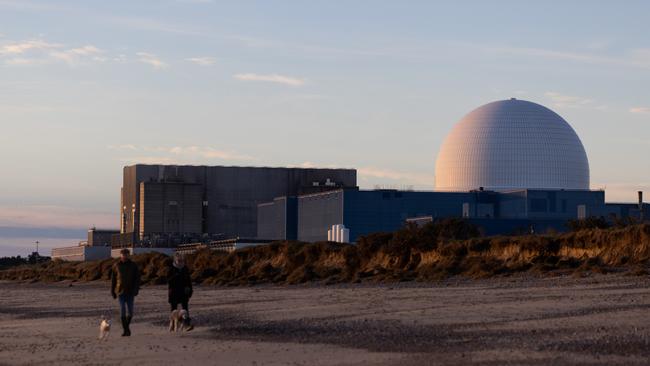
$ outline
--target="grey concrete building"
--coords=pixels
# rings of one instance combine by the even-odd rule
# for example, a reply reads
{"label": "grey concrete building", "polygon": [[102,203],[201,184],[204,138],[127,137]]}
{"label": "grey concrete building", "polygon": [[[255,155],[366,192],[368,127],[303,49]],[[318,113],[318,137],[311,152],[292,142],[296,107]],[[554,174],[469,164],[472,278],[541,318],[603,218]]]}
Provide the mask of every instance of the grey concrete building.
{"label": "grey concrete building", "polygon": [[258,205],[258,217],[257,238],[276,240],[297,240],[297,197],[278,197],[271,202]]}
{"label": "grey concrete building", "polygon": [[98,229],[94,227],[88,230],[87,241],[87,246],[97,246],[106,247],[111,245],[111,240],[113,235],[119,234],[119,230],[107,229]]}
{"label": "grey concrete building", "polygon": [[164,241],[171,236],[189,237],[204,234],[220,235],[224,237],[257,237],[258,204],[270,201],[277,197],[294,196],[337,189],[356,187],[356,169],[326,169],[202,166],[138,165],[124,167],[121,194],[121,234],[114,237],[113,244],[118,246],[155,239]]}

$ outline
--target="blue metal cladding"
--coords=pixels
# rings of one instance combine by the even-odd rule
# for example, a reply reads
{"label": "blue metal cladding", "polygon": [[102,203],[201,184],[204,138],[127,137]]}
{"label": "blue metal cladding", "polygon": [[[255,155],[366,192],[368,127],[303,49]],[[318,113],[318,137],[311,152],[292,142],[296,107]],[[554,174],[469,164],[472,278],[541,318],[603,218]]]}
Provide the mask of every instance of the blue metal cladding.
{"label": "blue metal cladding", "polygon": [[298,200],[295,196],[293,197],[287,197],[286,206],[286,240],[297,240],[298,234]]}
{"label": "blue metal cladding", "polygon": [[350,229],[350,241],[356,241],[358,237],[376,232],[387,232],[396,230],[402,227],[407,218],[419,216],[431,216],[435,218],[452,217],[461,217],[463,204],[474,201],[474,193],[466,192],[423,192],[382,190],[368,191],[346,190],[344,196],[343,224]]}
{"label": "blue metal cladding", "polygon": [[377,232],[392,232],[402,227],[408,218],[427,216],[434,218],[466,217],[481,227],[486,235],[522,233],[534,229],[537,234],[551,229],[559,231],[566,230],[566,221],[578,217],[578,206],[584,205],[588,216],[606,216],[607,212],[620,211],[619,207],[605,208],[603,191],[564,190],[520,190],[502,193],[489,191],[453,192],[422,192],[387,190],[376,190],[368,191],[352,189],[331,192],[298,197],[297,212],[298,229],[297,238],[303,241],[323,241],[327,239],[327,230],[336,224],[342,224],[350,230],[350,239],[353,243],[361,236]]}

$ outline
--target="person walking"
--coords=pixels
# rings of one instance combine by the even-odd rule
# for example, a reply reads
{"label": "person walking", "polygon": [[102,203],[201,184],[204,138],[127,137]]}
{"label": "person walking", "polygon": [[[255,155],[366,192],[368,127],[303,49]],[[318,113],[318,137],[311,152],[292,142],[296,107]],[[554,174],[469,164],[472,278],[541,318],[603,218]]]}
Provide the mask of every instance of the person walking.
{"label": "person walking", "polygon": [[183,257],[180,253],[175,253],[172,265],[169,272],[168,281],[168,301],[171,306],[171,311],[177,310],[179,304],[187,313],[186,331],[191,331],[193,327],[189,313],[188,303],[193,293],[192,282],[190,274]]}
{"label": "person walking", "polygon": [[120,258],[118,262],[113,265],[111,281],[111,294],[114,299],[119,299],[120,309],[120,313],[123,330],[122,336],[131,336],[130,326],[133,315],[134,297],[138,295],[140,282],[140,273],[137,266],[130,258],[130,252],[127,248],[120,251]]}

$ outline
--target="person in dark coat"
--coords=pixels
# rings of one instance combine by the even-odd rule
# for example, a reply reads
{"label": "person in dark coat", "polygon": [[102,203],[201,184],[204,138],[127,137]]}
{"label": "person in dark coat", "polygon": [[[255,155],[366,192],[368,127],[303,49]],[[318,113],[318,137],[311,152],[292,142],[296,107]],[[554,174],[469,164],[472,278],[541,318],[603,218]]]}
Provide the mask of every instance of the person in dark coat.
{"label": "person in dark coat", "polygon": [[180,253],[176,253],[174,256],[172,265],[169,272],[168,281],[168,301],[171,306],[171,311],[177,310],[179,304],[188,313],[187,324],[187,329],[188,331],[193,329],[189,315],[188,303],[193,293],[192,282],[190,274],[183,257]]}
{"label": "person in dark coat", "polygon": [[112,268],[111,283],[111,294],[114,299],[119,299],[121,319],[123,330],[122,336],[131,336],[130,325],[133,315],[134,297],[138,295],[140,284],[140,273],[137,265],[129,259],[130,253],[129,249],[121,249],[119,261],[114,264]]}

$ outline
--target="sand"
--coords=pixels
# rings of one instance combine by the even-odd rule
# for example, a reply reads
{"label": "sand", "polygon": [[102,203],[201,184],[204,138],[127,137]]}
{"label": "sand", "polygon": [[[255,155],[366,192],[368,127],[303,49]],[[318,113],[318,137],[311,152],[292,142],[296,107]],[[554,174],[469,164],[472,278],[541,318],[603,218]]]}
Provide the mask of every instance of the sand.
{"label": "sand", "polygon": [[[609,274],[579,278],[569,277],[535,278],[528,276],[482,280],[449,280],[435,284],[351,285],[323,286],[265,286],[238,288],[198,286],[190,304],[196,327],[192,332],[170,334],[167,329],[166,287],[146,286],[137,298],[132,338],[121,337],[116,310],[118,304],[108,295],[108,282],[39,284],[0,282],[0,364],[19,365],[85,364],[100,365],[136,364],[141,365],[429,365],[500,365],[591,364],[616,365],[647,364],[650,356],[650,291],[646,277],[633,277]],[[113,330],[108,341],[97,341],[99,319],[103,313],[113,313]]]}

